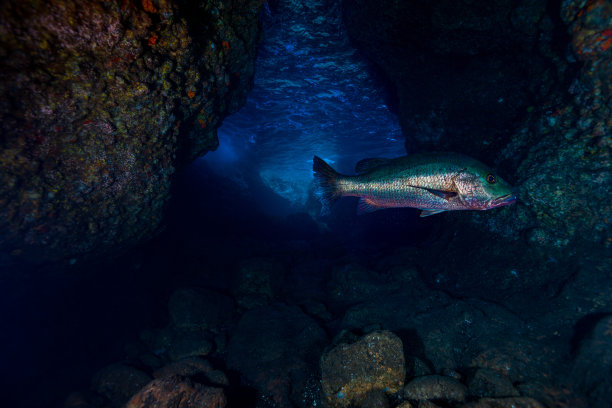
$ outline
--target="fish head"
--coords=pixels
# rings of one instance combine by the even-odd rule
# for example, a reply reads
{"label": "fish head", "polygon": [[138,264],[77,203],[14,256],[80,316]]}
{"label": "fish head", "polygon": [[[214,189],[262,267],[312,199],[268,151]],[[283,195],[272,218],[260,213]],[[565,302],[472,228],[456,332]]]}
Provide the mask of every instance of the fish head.
{"label": "fish head", "polygon": [[486,210],[498,207],[510,205],[516,202],[516,194],[512,186],[504,180],[491,169],[478,161],[474,165],[468,166],[459,173],[455,179],[455,184],[458,191],[458,197],[468,209],[481,210]]}

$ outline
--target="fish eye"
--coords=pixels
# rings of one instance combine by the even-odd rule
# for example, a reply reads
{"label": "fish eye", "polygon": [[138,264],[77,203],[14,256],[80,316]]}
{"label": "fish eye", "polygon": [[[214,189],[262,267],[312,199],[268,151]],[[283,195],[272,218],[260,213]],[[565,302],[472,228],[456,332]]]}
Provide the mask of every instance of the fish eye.
{"label": "fish eye", "polygon": [[492,174],[488,174],[486,177],[486,181],[490,184],[495,184],[496,182],[496,177]]}

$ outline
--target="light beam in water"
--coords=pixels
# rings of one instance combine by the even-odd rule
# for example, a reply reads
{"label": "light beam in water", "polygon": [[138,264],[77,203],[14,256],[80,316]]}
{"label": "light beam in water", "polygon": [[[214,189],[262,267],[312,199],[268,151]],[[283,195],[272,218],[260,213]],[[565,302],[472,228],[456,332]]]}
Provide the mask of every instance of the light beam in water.
{"label": "light beam in water", "polygon": [[292,203],[297,209],[306,202],[312,183],[312,158],[315,154],[333,163],[340,172],[350,173],[358,160],[367,157],[395,157],[404,154],[403,138],[396,118],[385,105],[382,86],[370,72],[366,60],[351,46],[341,21],[339,5],[324,5],[314,1],[305,8],[301,1],[292,11],[286,3],[282,16],[265,15],[265,39],[260,49],[256,65],[255,83],[244,108],[226,119],[219,130],[220,148],[204,157],[216,169],[230,166],[234,172],[244,168],[251,172],[256,171],[264,184]]}

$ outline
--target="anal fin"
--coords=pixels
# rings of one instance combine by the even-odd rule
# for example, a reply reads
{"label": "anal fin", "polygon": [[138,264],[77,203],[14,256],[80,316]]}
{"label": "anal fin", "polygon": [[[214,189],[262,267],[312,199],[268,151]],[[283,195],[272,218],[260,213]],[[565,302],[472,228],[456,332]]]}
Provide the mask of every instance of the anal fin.
{"label": "anal fin", "polygon": [[421,214],[420,212],[420,217],[425,217],[437,214],[443,212],[447,211],[446,210],[440,209],[422,209]]}
{"label": "anal fin", "polygon": [[357,214],[360,215],[374,212],[378,210],[382,209],[382,207],[377,206],[374,202],[365,198],[360,198],[357,209]]}

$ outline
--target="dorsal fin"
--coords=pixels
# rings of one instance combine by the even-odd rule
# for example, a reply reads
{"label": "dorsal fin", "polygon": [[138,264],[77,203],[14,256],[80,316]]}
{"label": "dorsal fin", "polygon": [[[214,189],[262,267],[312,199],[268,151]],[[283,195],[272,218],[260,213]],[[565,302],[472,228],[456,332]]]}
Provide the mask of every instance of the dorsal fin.
{"label": "dorsal fin", "polygon": [[380,166],[388,163],[392,159],[378,158],[370,158],[366,159],[363,159],[358,162],[355,169],[356,173],[361,174],[365,173],[374,169]]}

